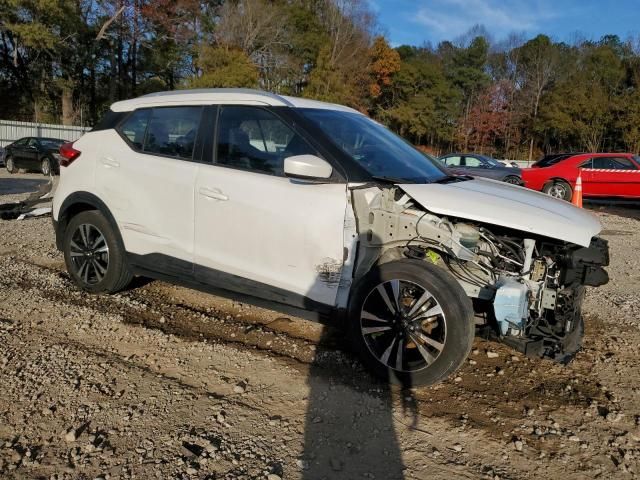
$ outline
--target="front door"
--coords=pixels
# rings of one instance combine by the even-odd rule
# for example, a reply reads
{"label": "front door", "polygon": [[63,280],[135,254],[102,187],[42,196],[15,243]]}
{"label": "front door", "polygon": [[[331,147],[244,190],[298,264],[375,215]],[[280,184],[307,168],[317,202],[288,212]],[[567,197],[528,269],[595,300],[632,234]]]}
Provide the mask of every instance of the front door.
{"label": "front door", "polygon": [[583,190],[585,195],[592,196],[633,196],[640,184],[640,173],[635,165],[630,159],[623,157],[613,157],[594,157],[582,165]]}
{"label": "front door", "polygon": [[317,153],[303,138],[270,110],[252,106],[221,106],[218,115],[216,152],[213,165],[200,165],[196,182],[195,225],[195,277],[204,282],[257,297],[311,310],[318,304],[334,306],[344,254],[343,230],[347,200],[346,183],[314,183],[291,179],[284,176],[283,165],[287,156]]}
{"label": "front door", "polygon": [[37,139],[33,138],[30,138],[25,149],[24,154],[25,168],[32,169],[40,169],[38,143]]}

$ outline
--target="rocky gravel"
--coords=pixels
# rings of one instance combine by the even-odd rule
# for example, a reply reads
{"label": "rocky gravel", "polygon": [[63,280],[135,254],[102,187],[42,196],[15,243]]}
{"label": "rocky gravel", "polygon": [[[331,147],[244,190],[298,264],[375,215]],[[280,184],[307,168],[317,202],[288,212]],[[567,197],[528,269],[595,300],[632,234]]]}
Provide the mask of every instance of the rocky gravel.
{"label": "rocky gravel", "polygon": [[[584,348],[568,366],[527,358],[502,345],[478,339],[463,369],[441,384],[405,392],[374,381],[344,346],[342,331],[159,282],[137,280],[132,289],[113,296],[92,296],[75,289],[65,271],[62,256],[55,249],[50,217],[0,222],[0,478],[85,479],[175,478],[182,479],[434,479],[635,478],[640,476],[640,273],[640,216],[637,209],[596,207],[612,250],[611,282],[602,288],[589,290],[585,306],[586,330]],[[20,199],[22,194],[0,195],[0,202]],[[3,172],[0,183],[10,181]]]}

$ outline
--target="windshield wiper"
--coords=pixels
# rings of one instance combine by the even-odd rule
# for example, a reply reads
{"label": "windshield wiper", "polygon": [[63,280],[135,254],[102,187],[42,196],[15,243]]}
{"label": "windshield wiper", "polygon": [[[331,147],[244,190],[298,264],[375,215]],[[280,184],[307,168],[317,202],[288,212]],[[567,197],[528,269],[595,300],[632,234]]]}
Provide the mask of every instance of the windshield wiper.
{"label": "windshield wiper", "polygon": [[397,184],[405,184],[418,183],[418,182],[404,178],[395,177],[391,176],[380,176],[372,175],[371,177],[372,179],[388,183]]}
{"label": "windshield wiper", "polygon": [[445,176],[440,178],[430,183],[446,184],[451,183],[455,183],[470,180],[474,179],[472,178],[474,177],[467,175],[447,175]]}

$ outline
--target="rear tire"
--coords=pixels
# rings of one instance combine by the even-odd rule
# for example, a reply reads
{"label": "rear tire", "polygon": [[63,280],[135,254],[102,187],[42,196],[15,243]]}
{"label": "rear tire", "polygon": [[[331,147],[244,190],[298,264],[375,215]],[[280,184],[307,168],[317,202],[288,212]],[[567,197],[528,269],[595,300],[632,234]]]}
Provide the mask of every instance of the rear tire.
{"label": "rear tire", "polygon": [[96,210],[82,212],[72,218],[67,225],[63,240],[63,251],[67,269],[72,279],[81,289],[93,293],[114,293],[123,289],[130,283],[133,277],[126,263],[125,250],[119,235],[102,213]]}
{"label": "rear tire", "polygon": [[43,158],[41,161],[41,166],[40,170],[43,175],[48,176],[51,174],[51,162],[49,158]]}
{"label": "rear tire", "polygon": [[13,174],[17,172],[14,161],[12,157],[7,157],[5,160],[6,170],[7,168],[8,173]]}
{"label": "rear tire", "polygon": [[460,367],[471,349],[475,332],[472,304],[459,283],[447,272],[431,264],[422,261],[407,259],[387,263],[374,267],[355,287],[349,304],[349,317],[350,337],[366,366],[379,378],[408,387],[432,384],[445,378]]}
{"label": "rear tire", "polygon": [[521,186],[523,182],[522,181],[520,177],[514,175],[510,175],[506,177],[502,180],[506,183],[515,185],[520,186]]}
{"label": "rear tire", "polygon": [[543,189],[543,192],[555,198],[561,199],[567,201],[571,201],[573,193],[570,185],[566,181],[562,180],[555,180],[546,184]]}

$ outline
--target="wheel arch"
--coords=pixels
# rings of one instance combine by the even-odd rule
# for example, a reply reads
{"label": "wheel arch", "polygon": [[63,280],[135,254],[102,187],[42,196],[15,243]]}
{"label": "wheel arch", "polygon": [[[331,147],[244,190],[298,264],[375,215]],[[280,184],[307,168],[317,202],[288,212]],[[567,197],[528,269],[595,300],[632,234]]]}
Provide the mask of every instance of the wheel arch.
{"label": "wheel arch", "polygon": [[522,177],[520,174],[514,173],[507,173],[502,177],[501,181],[505,182],[508,178],[514,178],[518,179],[521,184],[523,182]]}
{"label": "wheel arch", "polygon": [[59,211],[56,227],[56,245],[58,250],[62,250],[62,244],[65,230],[68,224],[73,217],[80,213],[85,211],[96,210],[102,213],[108,221],[116,233],[122,243],[122,241],[115,218],[104,202],[94,194],[88,192],[80,191],[70,194],[63,202]]}
{"label": "wheel arch", "polygon": [[567,184],[571,187],[571,182],[570,182],[566,179],[562,177],[556,176],[552,177],[551,177],[545,181],[543,185],[543,189],[547,187],[547,186],[556,182],[562,182]]}

